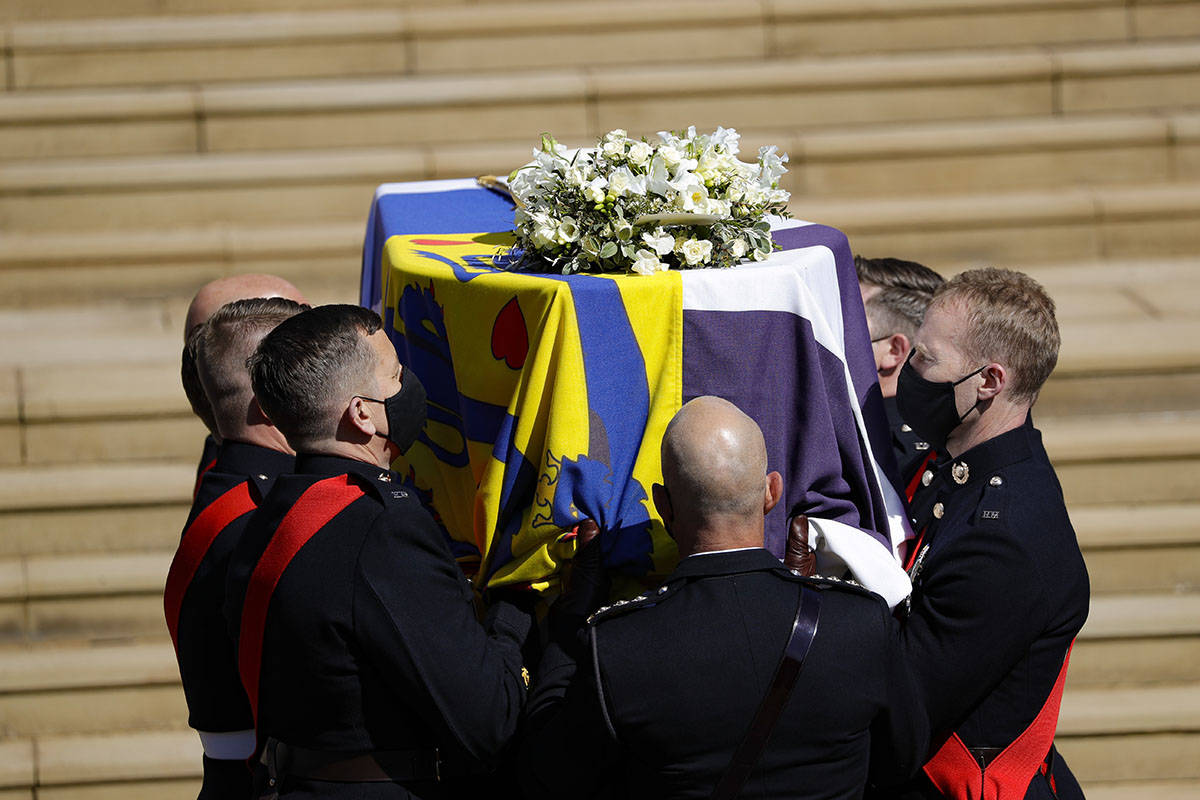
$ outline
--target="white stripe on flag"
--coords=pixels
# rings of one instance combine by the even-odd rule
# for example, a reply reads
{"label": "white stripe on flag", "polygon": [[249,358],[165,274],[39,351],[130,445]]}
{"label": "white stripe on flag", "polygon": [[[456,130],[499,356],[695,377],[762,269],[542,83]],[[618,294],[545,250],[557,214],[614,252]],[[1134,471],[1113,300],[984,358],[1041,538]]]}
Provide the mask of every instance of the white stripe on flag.
{"label": "white stripe on flag", "polygon": [[[725,270],[688,270],[680,272],[683,295],[683,310],[716,311],[776,311],[794,314],[810,322],[816,342],[838,358],[842,365],[851,407],[877,483],[883,495],[893,556],[899,561],[898,548],[911,534],[900,497],[882,470],[874,455],[845,355],[844,323],[834,253],[823,245],[775,252],[762,262],[753,262]],[[776,229],[810,224],[780,224]]]}

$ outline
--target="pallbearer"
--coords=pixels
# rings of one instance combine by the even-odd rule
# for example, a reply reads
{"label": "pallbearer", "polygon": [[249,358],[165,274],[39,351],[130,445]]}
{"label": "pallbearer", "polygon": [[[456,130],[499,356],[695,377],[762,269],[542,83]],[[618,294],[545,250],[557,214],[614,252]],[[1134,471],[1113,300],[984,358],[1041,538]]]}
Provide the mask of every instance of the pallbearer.
{"label": "pallbearer", "polygon": [[202,474],[216,463],[220,435],[208,398],[200,381],[196,363],[196,353],[203,324],[222,306],[241,299],[264,298],[283,298],[302,304],[308,304],[300,290],[284,278],[274,275],[253,273],[219,278],[206,284],[199,289],[187,309],[184,328],[184,346],[181,358],[181,379],[184,390],[194,414],[204,423],[209,432],[204,441],[202,453],[197,468],[197,485]]}
{"label": "pallbearer", "polygon": [[904,797],[996,800],[1083,797],[1072,775],[1052,745],[1070,648],[1088,613],[1089,580],[1056,476],[1029,411],[1056,362],[1060,338],[1052,301],[1039,284],[1021,273],[986,268],[962,273],[939,288],[914,339],[915,350],[899,376],[898,401],[902,416],[940,456],[921,467],[916,476],[910,519],[919,539],[909,558],[914,591],[902,641],[929,712],[933,737],[925,773]]}
{"label": "pallbearer", "polygon": [[530,616],[506,602],[494,603],[484,624],[477,622],[473,593],[451,554],[444,534],[389,464],[415,440],[425,421],[425,394],[417,375],[402,367],[376,313],[354,306],[323,306],[290,319],[265,339],[250,362],[255,392],[262,406],[297,450],[296,474],[279,479],[241,542],[230,571],[228,618],[237,636],[240,673],[255,715],[268,789],[287,797],[407,798],[451,796],[463,775],[492,768],[513,732],[525,698],[527,680],[519,648],[530,627]]}
{"label": "pallbearer", "polygon": [[293,468],[294,456],[283,435],[268,421],[254,399],[246,360],[270,329],[306,308],[290,300],[272,298],[235,301],[220,308],[195,334],[197,374],[223,445],[214,463],[199,481],[195,503],[168,575],[164,601],[167,624],[175,646],[189,711],[189,724],[199,732],[205,749],[202,798],[248,797],[251,775],[245,760],[254,752],[253,718],[238,676],[234,647],[222,615],[228,560],[251,514],[278,475]]}

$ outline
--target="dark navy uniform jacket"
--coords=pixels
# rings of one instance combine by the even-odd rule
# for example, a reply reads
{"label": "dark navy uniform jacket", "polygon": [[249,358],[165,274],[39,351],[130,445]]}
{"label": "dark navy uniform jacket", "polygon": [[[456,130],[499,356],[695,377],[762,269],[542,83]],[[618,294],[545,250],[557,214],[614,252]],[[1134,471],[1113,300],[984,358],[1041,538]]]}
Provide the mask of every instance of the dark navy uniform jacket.
{"label": "dark navy uniform jacket", "polygon": [[[931,755],[952,732],[957,732],[967,748],[1004,747],[1017,738],[1037,715],[1057,679],[1067,650],[1087,618],[1090,581],[1066,510],[1061,486],[1030,418],[1022,426],[985,442],[954,459],[939,459],[922,475],[910,511],[914,531],[925,531],[911,570],[914,588],[901,642],[930,717]],[[1061,762],[1056,769],[1059,797],[1074,780]],[[1028,797],[1050,797],[1044,778],[1038,775]],[[941,796],[923,779],[916,796]]]}
{"label": "dark navy uniform jacket", "polygon": [[[884,407],[886,414],[899,475],[904,482],[930,453],[930,445],[921,438],[902,418],[899,412],[896,396],[883,398]],[[901,489],[908,484],[902,482]]]}
{"label": "dark navy uniform jacket", "polygon": [[[181,677],[189,711],[189,725],[199,731],[217,733],[244,731],[254,728],[251,711],[238,675],[234,644],[230,637],[222,611],[228,566],[234,549],[241,537],[251,514],[245,513],[226,525],[213,541],[184,594],[180,607],[177,641]],[[221,448],[215,464],[202,476],[185,531],[198,514],[229,490],[249,480],[252,496],[262,499],[280,474],[293,468],[294,458],[287,454],[248,443],[227,440]],[[249,773],[239,760],[227,779],[248,781]],[[214,781],[226,780],[213,773],[216,765],[206,764],[206,789],[213,788]]]}
{"label": "dark navy uniform jacket", "polygon": [[521,751],[522,778],[529,797],[591,797],[608,793],[639,798],[707,798],[726,769],[773,678],[791,632],[803,583],[822,592],[819,622],[811,649],[759,765],[743,787],[742,797],[787,798],[858,798],[871,774],[878,779],[903,779],[920,767],[926,733],[922,717],[913,706],[913,688],[899,656],[896,629],[883,599],[856,586],[797,577],[765,549],[752,549],[692,556],[682,561],[663,587],[627,604],[596,613],[589,628],[590,648],[581,647],[580,666],[573,683],[574,663],[548,649],[529,705],[530,734]]}
{"label": "dark navy uniform jacket", "polygon": [[[235,631],[240,628],[243,601],[252,570],[284,515],[308,487],[325,478],[348,474],[367,491],[308,539],[284,571],[268,604],[263,645],[257,721],[260,741],[270,737],[297,748],[349,752],[438,748],[446,761],[491,768],[515,729],[527,693],[520,646],[532,623],[528,615],[505,603],[496,603],[482,626],[476,616],[473,591],[456,564],[441,530],[395,473],[347,458],[301,454],[294,474],[281,477],[254,517],[230,567],[227,618]],[[444,796],[444,785],[404,786],[393,783],[337,783],[284,778],[282,794],[289,797],[404,798]]]}

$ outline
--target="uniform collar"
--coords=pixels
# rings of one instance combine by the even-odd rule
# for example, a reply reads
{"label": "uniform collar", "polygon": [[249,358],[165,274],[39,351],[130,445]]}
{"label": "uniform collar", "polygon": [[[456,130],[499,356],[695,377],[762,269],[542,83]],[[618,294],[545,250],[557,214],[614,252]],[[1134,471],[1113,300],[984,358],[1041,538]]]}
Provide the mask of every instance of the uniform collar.
{"label": "uniform collar", "polygon": [[296,457],[296,472],[300,474],[327,476],[350,474],[364,478],[373,486],[382,483],[389,484],[399,481],[397,474],[390,470],[382,468],[374,464],[336,455],[301,453]]}
{"label": "uniform collar", "polygon": [[697,558],[688,557],[682,560],[667,581],[691,578],[713,576],[764,570],[785,569],[781,561],[764,548],[751,548],[747,549],[708,554]]}
{"label": "uniform collar", "polygon": [[295,456],[255,444],[226,439],[222,442],[217,459],[212,469],[219,473],[247,476],[261,480],[268,480],[292,470],[295,462]]}
{"label": "uniform collar", "polygon": [[973,485],[988,478],[1009,465],[1028,459],[1040,444],[1040,434],[1033,426],[1031,416],[1027,415],[1022,425],[979,444],[954,459],[939,460],[935,471],[944,484],[952,488]]}
{"label": "uniform collar", "polygon": [[882,398],[883,406],[887,420],[890,429],[894,431],[899,428],[904,424],[898,408],[898,403],[895,395]]}

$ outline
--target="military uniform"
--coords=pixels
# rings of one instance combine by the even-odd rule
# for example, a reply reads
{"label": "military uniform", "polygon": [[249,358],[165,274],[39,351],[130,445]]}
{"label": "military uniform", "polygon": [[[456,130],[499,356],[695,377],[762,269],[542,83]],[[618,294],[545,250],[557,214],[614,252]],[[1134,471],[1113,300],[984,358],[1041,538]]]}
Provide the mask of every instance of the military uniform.
{"label": "military uniform", "polygon": [[[526,683],[520,647],[531,626],[530,615],[505,602],[494,605],[482,627],[476,617],[472,589],[457,566],[440,529],[394,472],[345,457],[300,455],[294,473],[279,480],[250,525],[230,569],[226,616],[238,639],[243,682],[257,711],[257,731],[281,797],[393,798],[454,796],[453,773],[491,768],[514,731],[525,699]],[[325,511],[285,559],[279,557],[305,508]],[[338,487],[339,503],[323,506],[309,501],[325,486]]]}
{"label": "military uniform", "polygon": [[[914,708],[911,682],[898,655],[897,633],[884,601],[858,586],[795,576],[765,549],[748,549],[686,557],[662,587],[639,598],[595,613],[588,630],[590,646],[547,651],[529,706],[530,736],[522,748],[522,779],[529,797],[587,797],[613,793],[636,798],[709,798],[747,730],[779,664],[795,619],[803,585],[819,590],[821,606],[814,640],[762,757],[744,785],[743,797],[859,797],[868,779],[902,779],[920,766],[924,739],[923,718]],[[578,674],[571,656],[582,656]]]}
{"label": "military uniform", "polygon": [[200,459],[197,465],[196,476],[194,487],[194,497],[198,494],[200,483],[205,473],[214,467],[219,453],[219,445],[214,437],[209,433],[205,438],[203,447]]}
{"label": "military uniform", "polygon": [[[1086,619],[1090,594],[1087,572],[1064,503],[1061,487],[1031,420],[1021,426],[983,443],[954,459],[941,458],[915,477],[916,490],[910,509],[913,530],[920,533],[909,570],[914,586],[901,640],[930,718],[931,754],[948,755],[952,745],[975,762],[994,768],[999,752],[1021,737],[1036,719],[1048,722],[1040,713],[1061,683],[1068,649]],[[1047,746],[1049,737],[1034,758],[1041,765],[1023,789],[1027,798],[1053,797],[1051,783],[1060,798],[1082,796],[1064,763]],[[936,776],[929,766],[908,790],[911,797],[956,796],[933,786]],[[1054,707],[1044,734],[1052,738],[1057,711]],[[941,776],[941,785],[958,780]],[[965,777],[978,785],[979,776]]]}
{"label": "military uniform", "polygon": [[900,479],[904,484],[929,454],[931,449],[930,444],[922,439],[900,416],[896,396],[883,398],[892,444]]}
{"label": "military uniform", "polygon": [[202,798],[249,796],[251,775],[244,761],[254,743],[252,714],[238,676],[234,644],[229,635],[222,612],[228,563],[253,509],[270,488],[278,475],[293,468],[293,456],[249,443],[228,441],[198,484],[195,501],[168,576],[164,599],[168,627],[174,641],[189,712],[189,726],[199,731],[206,751]]}

